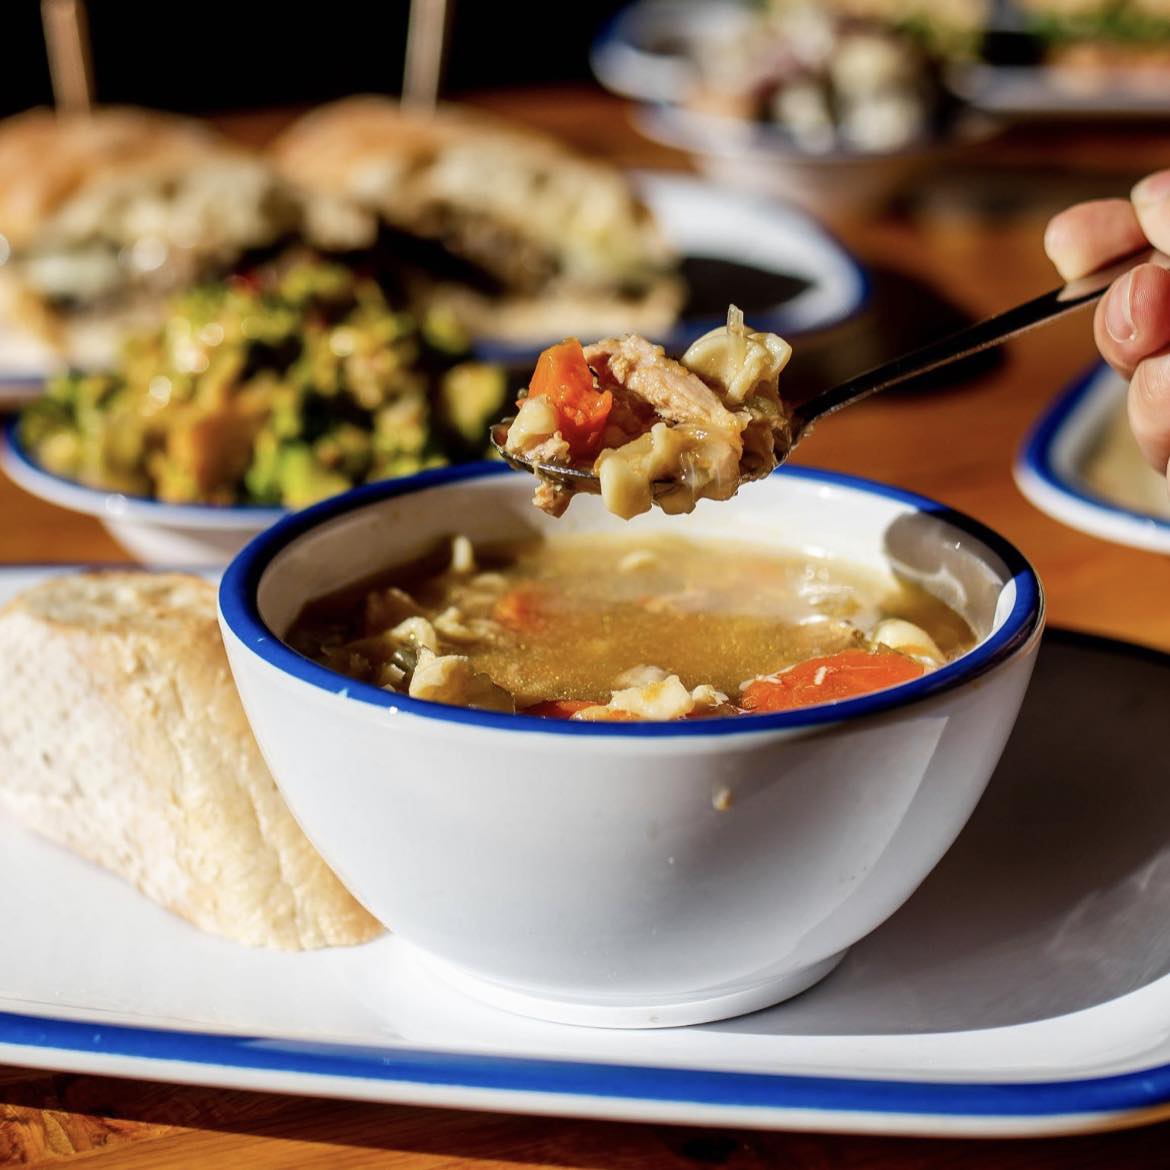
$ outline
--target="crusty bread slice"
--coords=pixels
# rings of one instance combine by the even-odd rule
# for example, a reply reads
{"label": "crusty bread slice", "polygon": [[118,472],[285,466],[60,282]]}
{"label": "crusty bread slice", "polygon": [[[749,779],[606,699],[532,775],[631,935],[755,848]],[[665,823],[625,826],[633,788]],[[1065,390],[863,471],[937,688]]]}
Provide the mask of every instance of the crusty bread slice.
{"label": "crusty bread slice", "polygon": [[247,944],[296,949],[365,942],[383,929],[342,886],[298,827],[263,762],[232,682],[216,619],[215,588],[203,579],[182,574],[105,572],[58,576],[35,586],[0,609],[0,804],[41,834],[126,878],[151,898],[206,930]]}

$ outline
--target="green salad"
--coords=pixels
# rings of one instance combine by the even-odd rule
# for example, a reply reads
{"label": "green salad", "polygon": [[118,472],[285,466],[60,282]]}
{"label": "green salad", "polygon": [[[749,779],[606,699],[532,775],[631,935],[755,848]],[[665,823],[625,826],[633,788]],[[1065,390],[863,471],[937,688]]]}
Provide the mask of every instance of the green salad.
{"label": "green salad", "polygon": [[436,314],[421,320],[392,306],[378,284],[342,266],[307,257],[187,292],[176,299],[164,328],[127,340],[116,372],[98,374],[73,372],[56,377],[20,418],[20,440],[45,469],[91,486],[175,502],[303,506],[353,486],[487,454],[487,430],[505,406],[507,386],[502,368],[466,360],[467,341],[453,321]]}

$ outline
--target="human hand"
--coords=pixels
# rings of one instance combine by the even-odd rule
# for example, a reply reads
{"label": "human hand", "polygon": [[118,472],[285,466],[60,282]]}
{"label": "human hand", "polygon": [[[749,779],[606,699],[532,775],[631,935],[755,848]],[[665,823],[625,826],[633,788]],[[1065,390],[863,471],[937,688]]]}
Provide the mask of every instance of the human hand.
{"label": "human hand", "polygon": [[[1095,341],[1101,353],[1113,368],[1130,380],[1128,410],[1131,427],[1145,458],[1160,472],[1166,475],[1170,458],[1170,271],[1153,264],[1142,264],[1116,280],[1097,306],[1094,322]],[[1130,200],[1108,199],[1080,203],[1056,215],[1047,226],[1044,239],[1046,252],[1066,281],[1081,277],[1150,244],[1170,255],[1170,169],[1147,176],[1133,188]]]}

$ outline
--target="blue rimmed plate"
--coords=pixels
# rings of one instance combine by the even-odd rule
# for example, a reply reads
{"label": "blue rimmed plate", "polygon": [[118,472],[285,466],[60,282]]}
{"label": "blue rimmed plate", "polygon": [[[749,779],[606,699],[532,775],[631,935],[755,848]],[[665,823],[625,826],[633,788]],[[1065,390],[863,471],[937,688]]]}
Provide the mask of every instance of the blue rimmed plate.
{"label": "blue rimmed plate", "polygon": [[1170,505],[1164,480],[1144,465],[1124,423],[1126,382],[1106,366],[1096,366],[1069,388],[1040,419],[1018,454],[1013,471],[1020,490],[1034,505],[1058,521],[1102,539],[1152,551],[1170,553]]}
{"label": "blue rimmed plate", "polygon": [[[366,1100],[620,1119],[858,1132],[991,1135],[1063,1133],[1138,1124],[1170,1114],[1170,942],[1162,928],[1170,908],[1170,866],[1165,865],[1170,796],[1157,762],[1164,731],[1161,708],[1145,699],[1170,685],[1170,659],[1121,644],[1057,632],[1047,635],[1033,686],[1002,764],[963,835],[906,907],[860,944],[822,986],[777,1008],[717,1024],[655,1031],[616,1032],[539,1023],[483,1006],[436,982],[393,935],[364,946],[297,954],[248,949],[205,935],[139,896],[130,886],[22,830],[10,819],[0,820],[0,912],[6,924],[0,951],[0,1060],[26,1066]],[[0,569],[0,601],[46,573],[46,569]]]}
{"label": "blue rimmed plate", "polygon": [[10,479],[27,492],[57,506],[98,518],[113,537],[141,562],[159,565],[225,565],[249,540],[288,513],[284,508],[249,505],[219,506],[172,503],[89,487],[55,474],[40,466],[20,442],[17,421],[13,419],[4,430],[0,451],[0,466]]}
{"label": "blue rimmed plate", "polygon": [[53,370],[57,364],[47,348],[30,336],[7,324],[0,322],[0,411],[14,410],[32,400],[38,394],[45,379]]}

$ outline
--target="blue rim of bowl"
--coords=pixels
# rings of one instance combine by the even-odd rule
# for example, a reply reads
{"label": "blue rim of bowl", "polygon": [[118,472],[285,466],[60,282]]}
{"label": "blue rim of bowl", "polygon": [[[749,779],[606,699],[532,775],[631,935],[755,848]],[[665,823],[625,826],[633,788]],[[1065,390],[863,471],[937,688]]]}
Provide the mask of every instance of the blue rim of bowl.
{"label": "blue rim of bowl", "polygon": [[[18,415],[5,424],[3,458],[6,466],[11,460],[29,481],[59,485],[58,495],[35,493],[51,502],[80,511],[112,519],[141,519],[155,523],[203,521],[205,526],[213,526],[216,521],[245,520],[272,523],[289,514],[286,508],[255,504],[236,504],[226,505],[171,503],[150,497],[91,487],[46,469],[36,461],[20,439],[19,430],[20,419]],[[71,498],[79,506],[63,503],[63,498]],[[26,490],[33,490],[22,483]]]}
{"label": "blue rim of bowl", "polygon": [[1102,380],[1111,375],[1110,367],[1102,363],[1093,366],[1067,389],[1042,417],[1025,439],[1018,457],[1019,465],[1053,490],[1082,506],[1091,509],[1102,519],[1113,520],[1120,518],[1139,524],[1146,529],[1170,533],[1170,520],[1120,504],[1092,491],[1087,485],[1072,479],[1059,468],[1055,455],[1057,441],[1068,422],[1089,398],[1098,393]]}
{"label": "blue rim of bowl", "polygon": [[926,699],[989,672],[1027,644],[1042,624],[1043,593],[1034,569],[1013,545],[975,520],[927,498],[893,487],[838,473],[802,467],[782,467],[772,474],[884,497],[926,513],[980,541],[1002,561],[1015,587],[1014,604],[999,629],[958,659],[918,679],[870,695],[795,711],[676,722],[586,723],[470,709],[413,698],[353,680],[299,655],[266,625],[258,612],[257,595],[262,575],[277,554],[307,532],[358,508],[411,493],[474,479],[519,474],[498,463],[478,463],[434,470],[409,479],[362,486],[289,516],[252,540],[230,563],[220,583],[219,608],[229,631],[252,653],[280,671],[317,688],[374,706],[438,721],[520,732],[624,738],[698,738],[813,727],[879,713]]}

